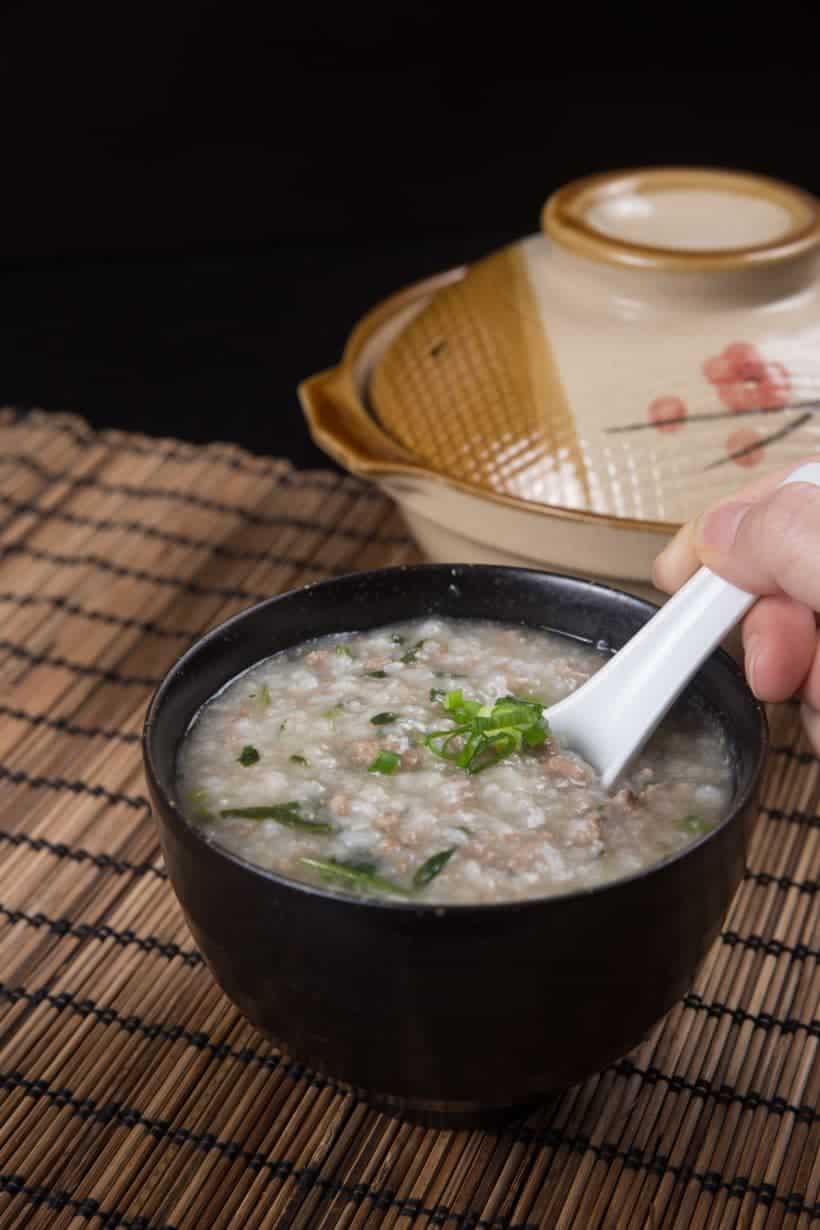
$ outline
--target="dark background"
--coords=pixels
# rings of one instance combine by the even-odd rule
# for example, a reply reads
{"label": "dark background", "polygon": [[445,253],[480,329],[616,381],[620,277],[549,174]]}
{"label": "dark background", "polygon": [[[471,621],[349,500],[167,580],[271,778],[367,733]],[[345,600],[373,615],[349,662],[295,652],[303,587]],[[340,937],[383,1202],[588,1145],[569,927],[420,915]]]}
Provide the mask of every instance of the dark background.
{"label": "dark background", "polygon": [[233,439],[261,452],[288,454],[300,465],[324,463],[303,428],[294,390],[299,379],[336,361],[350,327],[371,304],[407,282],[474,258],[537,227],[542,202],[553,189],[574,176],[612,167],[664,163],[726,165],[773,174],[820,193],[820,74],[812,65],[817,33],[806,18],[771,9],[763,22],[733,8],[618,10],[607,29],[596,9],[577,10],[575,30],[569,9],[465,8],[424,3],[363,6],[271,5],[257,17],[236,5],[179,0],[154,13],[149,6],[6,5],[0,12],[0,110],[3,138],[0,245],[0,404],[75,410],[95,423],[197,440]]}

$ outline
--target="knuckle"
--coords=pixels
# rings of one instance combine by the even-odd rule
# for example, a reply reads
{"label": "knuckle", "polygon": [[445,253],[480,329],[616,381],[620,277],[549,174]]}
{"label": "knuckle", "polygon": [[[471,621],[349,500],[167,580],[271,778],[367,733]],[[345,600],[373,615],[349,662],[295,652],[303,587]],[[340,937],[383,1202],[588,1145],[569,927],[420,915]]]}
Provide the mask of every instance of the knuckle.
{"label": "knuckle", "polygon": [[760,505],[760,516],[757,524],[749,527],[754,531],[747,546],[750,551],[762,552],[770,556],[775,574],[778,578],[790,576],[795,567],[805,567],[807,551],[816,556],[820,554],[820,489],[807,490],[796,487],[786,487],[780,489]]}
{"label": "knuckle", "polygon": [[746,536],[745,549],[750,558],[767,561],[773,580],[782,591],[816,601],[820,595],[820,489],[794,486],[781,488],[760,504],[760,516],[750,519],[749,532]]}

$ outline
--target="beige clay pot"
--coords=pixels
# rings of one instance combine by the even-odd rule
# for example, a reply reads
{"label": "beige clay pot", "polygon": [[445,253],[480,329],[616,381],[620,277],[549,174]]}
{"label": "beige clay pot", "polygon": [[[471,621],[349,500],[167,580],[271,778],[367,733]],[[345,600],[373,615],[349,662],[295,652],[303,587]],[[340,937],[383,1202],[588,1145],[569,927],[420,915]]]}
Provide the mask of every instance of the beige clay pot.
{"label": "beige clay pot", "polygon": [[681,522],[757,474],[802,458],[820,447],[820,208],[814,197],[771,180],[732,172],[674,168],[607,174],[576,182],[556,192],[543,211],[543,232],[521,240],[470,267],[451,271],[397,294],[369,313],[353,331],[339,367],[304,382],[299,391],[312,435],[319,445],[353,473],[373,480],[398,503],[421,549],[433,560],[521,563],[603,580],[651,597],[651,561]]}

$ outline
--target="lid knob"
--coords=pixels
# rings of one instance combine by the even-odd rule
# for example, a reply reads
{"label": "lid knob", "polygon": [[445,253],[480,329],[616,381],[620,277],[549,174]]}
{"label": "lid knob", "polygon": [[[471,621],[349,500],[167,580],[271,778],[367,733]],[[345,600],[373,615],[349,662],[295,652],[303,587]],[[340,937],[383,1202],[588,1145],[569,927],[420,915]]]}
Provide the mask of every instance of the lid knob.
{"label": "lid knob", "polygon": [[590,260],[626,267],[675,271],[731,270],[792,261],[800,256],[814,255],[820,247],[820,203],[808,193],[766,177],[730,171],[693,168],[660,168],[606,173],[574,181],[555,192],[546,203],[542,218],[544,229],[556,244]]}

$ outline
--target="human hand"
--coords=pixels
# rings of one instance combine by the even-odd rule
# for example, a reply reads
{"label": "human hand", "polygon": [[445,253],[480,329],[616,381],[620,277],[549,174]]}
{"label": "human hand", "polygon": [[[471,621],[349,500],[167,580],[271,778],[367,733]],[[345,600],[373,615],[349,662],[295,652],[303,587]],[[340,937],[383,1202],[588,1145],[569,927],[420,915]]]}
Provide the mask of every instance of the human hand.
{"label": "human hand", "polygon": [[[799,693],[804,724],[813,748],[820,754],[820,645],[816,619],[820,608],[820,488],[804,483],[778,486],[798,466],[794,463],[747,485],[728,499],[719,502],[685,525],[657,558],[653,568],[653,583],[664,592],[674,593],[702,564],[748,592],[763,595],[742,621],[745,674],[753,691],[762,701],[780,701]],[[820,462],[820,454],[805,459]]]}

